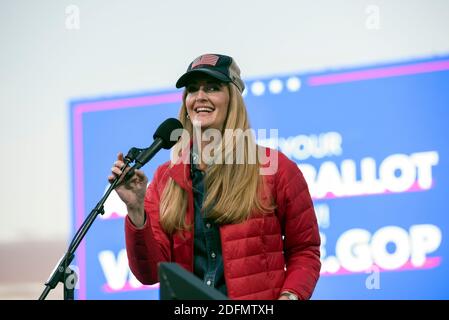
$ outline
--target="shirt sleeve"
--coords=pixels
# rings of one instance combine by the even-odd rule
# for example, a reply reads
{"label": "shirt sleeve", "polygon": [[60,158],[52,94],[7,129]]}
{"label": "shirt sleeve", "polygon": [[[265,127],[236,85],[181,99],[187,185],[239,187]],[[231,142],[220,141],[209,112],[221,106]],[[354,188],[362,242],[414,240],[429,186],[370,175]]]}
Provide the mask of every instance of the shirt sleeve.
{"label": "shirt sleeve", "polygon": [[277,177],[277,205],[278,215],[280,219],[284,237],[284,249],[286,261],[286,276],[283,287],[281,291],[288,291],[297,295],[301,299],[309,299],[313,292],[318,279],[321,266],[320,257],[320,239],[316,217],[312,201],[307,184],[301,172],[296,164],[281,153],[279,153],[279,167]]}
{"label": "shirt sleeve", "polygon": [[159,221],[159,208],[161,191],[159,187],[159,183],[161,175],[161,167],[159,167],[155,174],[153,179],[146,192],[144,207],[145,208],[146,220],[143,228],[139,229],[135,227],[128,216],[125,218],[125,229],[126,247],[129,265],[130,269],[139,281],[144,284],[153,284],[158,282],[158,263],[171,260],[169,236],[163,230]]}

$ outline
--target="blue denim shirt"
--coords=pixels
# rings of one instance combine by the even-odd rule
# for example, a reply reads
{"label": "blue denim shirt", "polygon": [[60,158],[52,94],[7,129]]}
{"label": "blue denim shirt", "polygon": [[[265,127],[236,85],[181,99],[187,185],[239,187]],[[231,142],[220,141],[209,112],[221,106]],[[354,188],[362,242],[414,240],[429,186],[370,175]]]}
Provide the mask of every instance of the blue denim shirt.
{"label": "blue denim shirt", "polygon": [[204,177],[204,172],[198,169],[197,165],[192,163],[191,168],[192,182],[194,197],[194,213],[195,217],[194,226],[194,274],[201,279],[207,285],[215,288],[227,296],[226,282],[225,284],[223,263],[221,243],[219,227],[213,220],[207,218],[207,210],[204,211],[204,216],[202,209],[205,194]]}

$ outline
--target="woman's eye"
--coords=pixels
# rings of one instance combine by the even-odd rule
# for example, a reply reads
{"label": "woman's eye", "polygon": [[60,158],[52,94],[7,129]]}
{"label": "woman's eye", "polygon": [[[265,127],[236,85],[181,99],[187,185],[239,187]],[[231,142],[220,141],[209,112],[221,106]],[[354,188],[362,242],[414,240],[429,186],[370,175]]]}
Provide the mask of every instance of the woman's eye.
{"label": "woman's eye", "polygon": [[206,88],[207,91],[210,92],[218,91],[220,90],[220,86],[215,84],[210,84],[212,85],[208,85]]}
{"label": "woman's eye", "polygon": [[190,93],[192,93],[198,91],[198,87],[194,86],[188,86],[187,88],[187,92]]}

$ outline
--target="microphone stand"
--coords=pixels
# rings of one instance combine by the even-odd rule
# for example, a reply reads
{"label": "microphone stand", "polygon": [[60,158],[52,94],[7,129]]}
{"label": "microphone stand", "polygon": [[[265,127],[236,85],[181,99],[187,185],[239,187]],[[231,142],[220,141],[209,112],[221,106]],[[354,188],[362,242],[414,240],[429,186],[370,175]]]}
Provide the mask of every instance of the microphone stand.
{"label": "microphone stand", "polygon": [[[49,292],[57,286],[59,282],[63,283],[64,289],[64,300],[74,300],[74,290],[77,280],[77,275],[69,266],[75,256],[75,252],[84,237],[94,221],[99,214],[104,215],[104,204],[110,194],[117,185],[124,172],[122,168],[122,174],[113,181],[101,199],[90,213],[76,233],[71,242],[67,251],[59,261],[56,267],[45,284],[45,288],[38,300],[45,300]],[[129,164],[135,160],[137,156],[141,153],[143,149],[131,148],[125,158],[125,163],[123,168],[126,168]]]}

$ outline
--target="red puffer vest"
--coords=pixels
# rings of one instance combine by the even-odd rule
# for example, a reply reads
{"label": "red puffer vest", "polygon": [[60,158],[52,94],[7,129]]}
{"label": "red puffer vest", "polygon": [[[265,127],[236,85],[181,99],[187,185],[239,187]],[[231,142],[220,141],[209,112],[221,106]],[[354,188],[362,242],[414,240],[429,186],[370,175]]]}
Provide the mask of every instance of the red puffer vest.
{"label": "red puffer vest", "polygon": [[[278,155],[278,168],[276,173],[265,177],[265,186],[275,201],[277,208],[271,214],[257,215],[243,223],[220,226],[220,232],[226,285],[229,299],[277,299],[283,290],[295,293],[301,300],[310,298],[317,282],[321,265],[320,260],[320,239],[314,209],[307,185],[297,165],[279,151],[266,149]],[[192,231],[185,231],[181,234],[167,235],[162,229],[159,222],[159,199],[169,177],[187,191],[189,200],[186,215],[187,223],[192,225],[194,218],[194,210],[192,184],[190,177],[190,166],[182,163],[170,167],[168,162],[158,168],[147,191],[145,199],[146,223],[142,229],[137,229],[127,216],[125,224],[126,246],[130,268],[139,281],[146,285],[158,282],[157,263],[167,261],[175,262],[193,273],[193,247],[194,236]]]}

